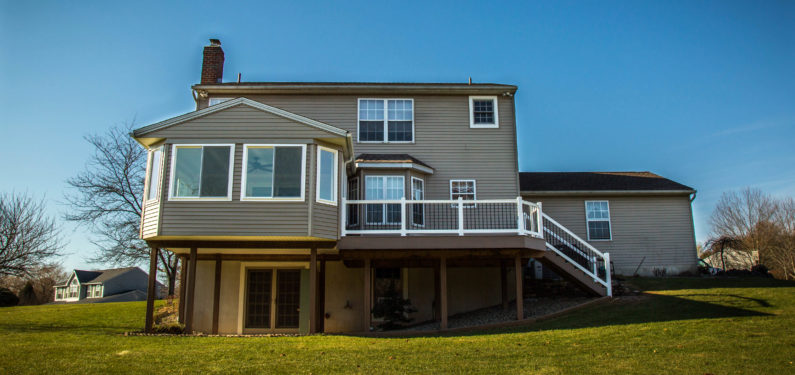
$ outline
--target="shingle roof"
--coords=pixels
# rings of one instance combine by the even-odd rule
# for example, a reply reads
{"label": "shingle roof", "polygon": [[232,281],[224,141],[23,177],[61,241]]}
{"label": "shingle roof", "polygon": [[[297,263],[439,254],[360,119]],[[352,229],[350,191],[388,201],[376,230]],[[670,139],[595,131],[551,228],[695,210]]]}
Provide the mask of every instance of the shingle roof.
{"label": "shingle roof", "polygon": [[356,157],[356,162],[367,162],[390,163],[413,163],[427,167],[432,168],[431,166],[416,158],[408,154],[369,154],[361,154]]}
{"label": "shingle roof", "polygon": [[138,267],[127,267],[123,268],[100,270],[91,271],[85,270],[73,270],[77,276],[78,280],[81,284],[88,283],[99,283],[104,282],[124,273],[132,270],[139,269]]}
{"label": "shingle roof", "polygon": [[648,171],[642,172],[520,172],[520,188],[521,192],[538,191],[673,191],[695,191],[691,187],[681,184]]}

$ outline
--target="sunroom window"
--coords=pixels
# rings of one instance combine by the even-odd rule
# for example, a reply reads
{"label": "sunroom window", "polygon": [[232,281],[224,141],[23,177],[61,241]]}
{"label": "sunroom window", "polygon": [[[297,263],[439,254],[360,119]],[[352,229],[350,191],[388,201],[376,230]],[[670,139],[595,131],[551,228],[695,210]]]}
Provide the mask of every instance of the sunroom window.
{"label": "sunroom window", "polygon": [[305,145],[245,145],[244,156],[243,194],[242,199],[254,200],[262,199],[302,200],[304,188],[304,165]]}
{"label": "sunroom window", "polygon": [[414,125],[413,122],[413,99],[359,99],[359,127],[358,138],[359,142],[413,142]]}
{"label": "sunroom window", "polygon": [[172,198],[230,198],[231,162],[232,145],[175,145],[173,189],[172,188]]}
{"label": "sunroom window", "polygon": [[317,183],[317,201],[324,203],[336,205],[337,199],[337,154],[336,150],[330,149],[323,147],[318,147],[318,153],[317,166],[318,170]]}
{"label": "sunroom window", "polygon": [[157,199],[157,195],[159,190],[161,170],[162,152],[162,147],[154,150],[150,152],[149,180],[148,183],[147,200],[153,200]]}

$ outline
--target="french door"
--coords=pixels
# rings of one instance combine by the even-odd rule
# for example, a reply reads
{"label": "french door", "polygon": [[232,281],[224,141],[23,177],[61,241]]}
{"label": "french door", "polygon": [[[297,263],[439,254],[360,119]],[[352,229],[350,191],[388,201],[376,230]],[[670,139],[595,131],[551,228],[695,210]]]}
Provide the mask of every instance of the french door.
{"label": "french door", "polygon": [[299,328],[300,298],[300,289],[301,271],[297,269],[248,269],[246,280],[245,323],[245,328],[263,330],[290,330]]}

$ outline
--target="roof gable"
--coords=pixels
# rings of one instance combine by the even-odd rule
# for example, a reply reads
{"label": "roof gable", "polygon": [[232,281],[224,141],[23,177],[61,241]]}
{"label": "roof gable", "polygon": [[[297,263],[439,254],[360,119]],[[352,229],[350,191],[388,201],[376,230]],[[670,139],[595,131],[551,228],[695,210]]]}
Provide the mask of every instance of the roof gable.
{"label": "roof gable", "polygon": [[300,123],[338,136],[347,136],[347,131],[303,116],[245,98],[241,97],[210,106],[203,109],[178,116],[134,130],[132,134],[133,137],[144,137],[151,133],[193,120],[202,117],[238,106],[243,105]]}

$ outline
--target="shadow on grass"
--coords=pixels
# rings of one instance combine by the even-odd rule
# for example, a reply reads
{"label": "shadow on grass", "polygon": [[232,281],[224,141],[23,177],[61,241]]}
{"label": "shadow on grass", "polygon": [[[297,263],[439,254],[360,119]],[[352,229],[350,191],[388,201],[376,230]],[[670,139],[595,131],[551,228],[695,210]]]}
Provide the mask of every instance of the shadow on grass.
{"label": "shadow on grass", "polygon": [[635,286],[645,291],[668,290],[697,289],[730,288],[762,288],[795,287],[795,281],[789,281],[763,277],[740,277],[718,276],[716,277],[683,277],[661,278],[627,278],[624,282],[630,285]]}
{"label": "shadow on grass", "polygon": [[442,333],[436,332],[406,332],[406,336],[419,337],[452,336],[466,336],[522,332],[537,332],[541,331],[592,328],[611,326],[689,320],[747,317],[774,316],[756,309],[772,307],[767,300],[734,294],[710,293],[697,293],[695,294],[645,294],[641,296],[620,298],[601,304],[581,309],[562,316],[525,325],[499,328],[481,329],[474,328],[470,331],[462,331]]}

